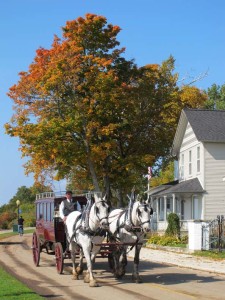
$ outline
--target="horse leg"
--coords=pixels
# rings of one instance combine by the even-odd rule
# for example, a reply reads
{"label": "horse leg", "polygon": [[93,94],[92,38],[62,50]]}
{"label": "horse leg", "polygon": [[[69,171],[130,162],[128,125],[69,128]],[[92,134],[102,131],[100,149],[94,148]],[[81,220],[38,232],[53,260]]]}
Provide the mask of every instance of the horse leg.
{"label": "horse leg", "polygon": [[87,248],[83,249],[86,260],[87,266],[87,272],[84,278],[84,282],[89,283],[89,286],[92,287],[97,287],[98,285],[98,284],[95,279],[93,275],[92,266],[91,256],[90,249],[91,248],[90,246],[88,250],[88,246]]}
{"label": "horse leg", "polygon": [[75,265],[76,257],[76,247],[74,242],[72,242],[71,245],[71,252],[72,268],[72,274],[73,274],[72,278],[73,280],[77,280],[79,279],[79,275],[76,270],[76,263]]}
{"label": "horse leg", "polygon": [[114,252],[113,255],[114,268],[113,271],[115,278],[120,279],[121,277],[120,259],[120,251],[118,248],[117,251]]}
{"label": "horse leg", "polygon": [[80,275],[83,273],[83,257],[84,259],[83,251],[84,250],[80,249],[79,256],[79,263],[77,267],[76,268],[76,272],[79,276]]}
{"label": "horse leg", "polygon": [[95,259],[97,255],[100,251],[100,248],[102,247],[94,245],[93,246],[91,254],[91,257],[92,267],[95,262]]}
{"label": "horse leg", "polygon": [[119,267],[119,271],[120,277],[121,278],[125,275],[126,271],[127,260],[126,249],[127,248],[123,248],[123,250],[121,252]]}
{"label": "horse leg", "polygon": [[133,281],[137,283],[142,283],[142,280],[140,276],[139,275],[138,269],[139,267],[139,259],[141,247],[137,245],[135,247],[134,264],[132,278]]}

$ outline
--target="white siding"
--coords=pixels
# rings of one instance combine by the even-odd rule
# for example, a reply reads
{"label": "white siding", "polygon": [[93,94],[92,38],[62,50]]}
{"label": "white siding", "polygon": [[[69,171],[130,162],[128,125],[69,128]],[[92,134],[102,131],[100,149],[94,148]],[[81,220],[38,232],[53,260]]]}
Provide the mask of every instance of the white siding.
{"label": "white siding", "polygon": [[[203,146],[201,142],[198,141],[189,123],[188,122],[187,126],[181,146],[180,150],[179,161],[179,180],[182,181],[188,180],[197,177],[202,185],[203,187],[204,185],[204,163],[203,165],[204,155]],[[200,147],[200,172],[197,172],[197,147]],[[182,153],[184,156],[184,176],[181,176],[181,167],[182,169],[181,163]],[[189,174],[189,164],[190,150],[191,152],[191,174]]]}
{"label": "white siding", "polygon": [[215,219],[219,215],[225,215],[225,182],[222,180],[225,175],[225,143],[205,143],[205,187],[206,193],[204,199],[204,204],[205,212],[204,219],[209,220]]}

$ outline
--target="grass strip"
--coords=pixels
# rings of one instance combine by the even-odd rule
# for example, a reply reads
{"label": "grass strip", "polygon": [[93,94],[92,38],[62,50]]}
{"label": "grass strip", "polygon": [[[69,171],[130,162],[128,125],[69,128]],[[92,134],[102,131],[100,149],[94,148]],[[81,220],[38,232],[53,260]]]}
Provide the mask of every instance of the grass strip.
{"label": "grass strip", "polygon": [[[18,235],[18,232],[7,232],[5,233],[1,233],[0,236],[0,240],[5,239],[5,238],[13,236]],[[34,229],[26,229],[28,230],[24,230],[24,234],[31,233],[32,233],[36,230]]]}
{"label": "grass strip", "polygon": [[6,272],[5,271],[4,269],[0,267],[0,280],[1,284],[0,293],[0,299],[3,300],[39,300],[44,298],[40,296],[26,286]]}

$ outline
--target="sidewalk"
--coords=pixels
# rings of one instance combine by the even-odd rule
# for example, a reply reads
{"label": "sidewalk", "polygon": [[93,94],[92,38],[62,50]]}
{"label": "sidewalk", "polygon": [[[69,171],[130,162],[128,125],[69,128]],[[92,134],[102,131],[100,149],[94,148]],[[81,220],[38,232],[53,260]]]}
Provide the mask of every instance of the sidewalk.
{"label": "sidewalk", "polygon": [[[196,270],[200,270],[225,275],[225,259],[219,261],[201,257],[198,257],[191,254],[185,253],[174,252],[166,250],[153,249],[148,247],[142,247],[140,254],[140,259],[154,262],[172,265],[178,266],[184,268],[190,268]],[[134,248],[129,254],[129,256],[134,257]]]}

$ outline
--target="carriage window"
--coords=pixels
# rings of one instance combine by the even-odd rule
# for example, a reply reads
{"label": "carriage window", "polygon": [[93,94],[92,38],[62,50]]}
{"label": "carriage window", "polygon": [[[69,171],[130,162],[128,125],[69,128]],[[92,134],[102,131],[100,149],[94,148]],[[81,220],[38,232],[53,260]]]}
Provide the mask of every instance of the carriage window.
{"label": "carriage window", "polygon": [[36,219],[39,219],[40,211],[40,205],[38,202],[36,205]]}
{"label": "carriage window", "polygon": [[53,219],[54,215],[54,203],[51,203],[50,205],[51,209],[50,208],[51,221]]}
{"label": "carriage window", "polygon": [[51,221],[51,203],[46,203],[47,209],[47,216],[46,220],[49,221]]}
{"label": "carriage window", "polygon": [[38,204],[39,208],[38,210],[39,212],[38,216],[37,214],[37,219],[42,219],[43,217],[43,204],[41,203]]}
{"label": "carriage window", "polygon": [[47,219],[47,214],[46,203],[43,203],[43,217],[46,222]]}

